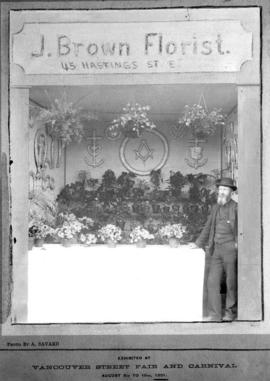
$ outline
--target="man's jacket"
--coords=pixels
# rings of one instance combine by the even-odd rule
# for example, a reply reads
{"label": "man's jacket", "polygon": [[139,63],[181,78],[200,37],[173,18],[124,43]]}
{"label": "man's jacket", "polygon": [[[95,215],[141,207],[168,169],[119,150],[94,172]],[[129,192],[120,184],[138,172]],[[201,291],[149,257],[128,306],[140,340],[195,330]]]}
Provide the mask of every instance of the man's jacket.
{"label": "man's jacket", "polygon": [[[212,255],[214,250],[214,240],[215,234],[216,218],[219,207],[216,203],[212,208],[211,212],[203,229],[199,237],[195,242],[198,247],[205,249],[206,246],[208,246],[207,250],[210,256]],[[238,231],[237,207],[238,207],[237,203],[231,199],[229,202],[229,219],[234,238],[235,243],[237,243]]]}

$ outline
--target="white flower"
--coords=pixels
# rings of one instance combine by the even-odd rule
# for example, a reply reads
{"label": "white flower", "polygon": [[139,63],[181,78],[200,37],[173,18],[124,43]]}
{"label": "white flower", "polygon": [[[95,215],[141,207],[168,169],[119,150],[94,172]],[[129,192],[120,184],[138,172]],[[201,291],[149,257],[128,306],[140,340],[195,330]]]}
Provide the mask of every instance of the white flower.
{"label": "white flower", "polygon": [[120,241],[122,237],[122,230],[118,227],[112,224],[108,224],[100,229],[99,228],[98,234],[101,239],[103,242],[109,240],[111,240],[115,242]]}
{"label": "white flower", "polygon": [[94,244],[97,242],[97,237],[93,234],[90,233],[86,235],[86,243],[87,245]]}
{"label": "white flower", "polygon": [[86,241],[86,236],[83,234],[81,234],[80,237],[80,241],[83,243],[87,242]]}
{"label": "white flower", "polygon": [[154,238],[154,235],[149,233],[149,231],[145,229],[140,226],[137,226],[131,231],[130,236],[130,242],[133,243],[137,242],[143,239],[144,240],[149,240]]}
{"label": "white flower", "polygon": [[168,238],[166,239],[173,238],[181,239],[185,231],[185,227],[184,227],[180,224],[172,224],[174,225],[169,224],[165,226],[161,228],[160,227],[159,234],[162,238]]}

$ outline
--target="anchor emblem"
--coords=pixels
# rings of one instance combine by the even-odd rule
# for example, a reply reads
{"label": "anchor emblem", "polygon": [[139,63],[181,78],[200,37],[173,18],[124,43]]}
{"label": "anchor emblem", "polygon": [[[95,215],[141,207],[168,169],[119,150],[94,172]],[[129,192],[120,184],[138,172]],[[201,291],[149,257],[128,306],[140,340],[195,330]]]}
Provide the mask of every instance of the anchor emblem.
{"label": "anchor emblem", "polygon": [[99,136],[96,135],[96,130],[94,129],[91,136],[88,136],[87,139],[89,143],[87,146],[87,152],[90,157],[85,157],[84,159],[87,165],[95,168],[100,166],[104,163],[104,159],[102,159],[98,160],[98,156],[100,155],[102,149],[102,145],[100,144],[100,140],[104,139],[103,138]]}

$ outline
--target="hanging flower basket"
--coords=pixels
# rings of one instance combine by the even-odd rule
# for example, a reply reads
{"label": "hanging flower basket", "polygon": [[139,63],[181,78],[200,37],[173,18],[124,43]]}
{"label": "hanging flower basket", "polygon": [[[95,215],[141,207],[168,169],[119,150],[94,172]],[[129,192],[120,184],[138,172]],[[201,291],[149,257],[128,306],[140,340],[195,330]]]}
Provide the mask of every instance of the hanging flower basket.
{"label": "hanging flower basket", "polygon": [[143,128],[139,125],[137,126],[135,121],[133,120],[128,120],[125,125],[125,126],[122,131],[124,136],[130,138],[136,138],[141,136],[143,132]]}
{"label": "hanging flower basket", "polygon": [[80,142],[84,138],[85,134],[85,129],[84,124],[88,121],[97,119],[95,115],[91,112],[76,106],[72,103],[68,101],[66,92],[64,93],[61,98],[51,101],[50,107],[47,109],[41,109],[39,119],[45,124],[47,132],[52,138],[60,140],[63,144],[65,146],[73,141]]}
{"label": "hanging flower basket", "polygon": [[142,106],[137,103],[134,106],[129,103],[128,102],[127,106],[122,109],[122,114],[118,118],[113,120],[109,128],[112,132],[121,130],[126,137],[135,138],[140,137],[146,129],[152,129],[156,128],[155,124],[151,121],[148,115],[149,109],[150,111],[150,106]]}
{"label": "hanging flower basket", "polygon": [[214,109],[210,112],[203,106],[199,104],[195,104],[191,106],[186,105],[184,110],[183,115],[178,121],[179,125],[183,124],[189,129],[194,140],[204,140],[209,136],[214,134],[217,128],[225,124],[225,115],[221,111],[221,109]]}

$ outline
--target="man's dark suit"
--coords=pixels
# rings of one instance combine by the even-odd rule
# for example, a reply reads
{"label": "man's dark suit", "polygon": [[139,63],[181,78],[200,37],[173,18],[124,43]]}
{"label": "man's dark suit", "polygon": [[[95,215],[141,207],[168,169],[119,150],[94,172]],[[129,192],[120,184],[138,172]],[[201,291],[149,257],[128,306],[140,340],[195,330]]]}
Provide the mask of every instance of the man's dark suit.
{"label": "man's dark suit", "polygon": [[205,282],[207,289],[207,297],[208,311],[211,317],[220,320],[221,318],[221,302],[220,287],[223,275],[223,271],[225,272],[227,293],[226,294],[226,314],[233,316],[236,312],[236,298],[237,286],[236,282],[237,254],[237,239],[238,233],[237,210],[237,203],[231,199],[227,204],[228,208],[228,220],[231,230],[232,238],[229,242],[225,242],[221,244],[215,242],[217,214],[218,215],[220,206],[216,203],[213,207],[206,223],[200,235],[196,241],[196,245],[204,249],[207,257],[206,263],[210,263],[209,273]]}

